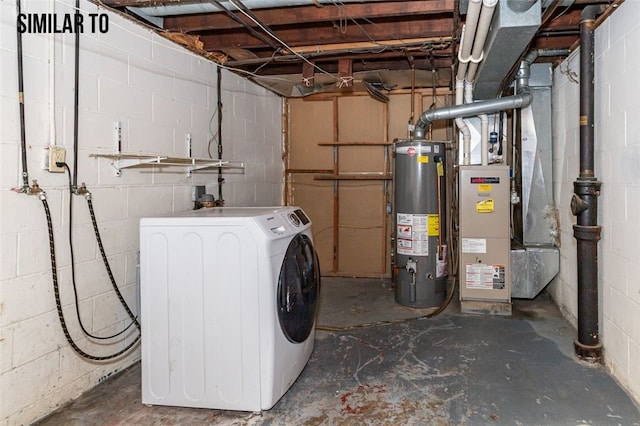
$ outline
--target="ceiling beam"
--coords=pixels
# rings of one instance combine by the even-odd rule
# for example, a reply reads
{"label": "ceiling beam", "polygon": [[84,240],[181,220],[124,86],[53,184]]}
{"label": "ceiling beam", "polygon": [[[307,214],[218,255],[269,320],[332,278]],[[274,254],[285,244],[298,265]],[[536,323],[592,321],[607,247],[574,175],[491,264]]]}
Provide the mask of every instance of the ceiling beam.
{"label": "ceiling beam", "polygon": [[[360,58],[354,57],[352,64],[352,71],[357,72],[379,70],[403,70],[407,68],[406,56],[386,57],[381,57],[377,56],[369,58]],[[260,67],[258,74],[263,76],[273,75],[300,74],[301,67],[300,62],[295,63],[289,62],[273,62]],[[338,64],[339,58],[332,58],[331,60],[313,61],[318,67],[330,73],[339,73]],[[434,58],[434,65],[436,69],[450,69],[451,65],[451,56]],[[431,70],[431,60],[427,57],[414,57],[416,64],[416,69]],[[237,65],[233,62],[229,62],[224,64],[226,65],[252,72],[257,65],[247,66],[248,65],[241,66]]]}
{"label": "ceiling beam", "polygon": [[[279,38],[292,47],[309,44],[311,34],[315,44],[330,44],[382,40],[396,40],[400,42],[405,39],[410,39],[430,37],[443,37],[451,35],[452,19],[442,18],[431,18],[427,26],[421,21],[382,22],[374,24],[348,25],[342,30],[334,26],[330,23],[326,23],[322,26],[314,26],[308,25],[303,28],[271,28]],[[264,42],[240,30],[233,30],[215,34],[207,33],[199,35],[206,50],[218,50],[229,47],[249,49],[266,47]]]}

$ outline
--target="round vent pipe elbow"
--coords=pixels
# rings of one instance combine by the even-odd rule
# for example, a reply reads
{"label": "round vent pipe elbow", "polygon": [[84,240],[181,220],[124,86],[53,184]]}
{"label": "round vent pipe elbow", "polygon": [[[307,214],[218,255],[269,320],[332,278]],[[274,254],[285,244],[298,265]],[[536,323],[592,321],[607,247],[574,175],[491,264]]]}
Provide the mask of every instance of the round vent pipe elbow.
{"label": "round vent pipe elbow", "polygon": [[538,2],[538,0],[508,0],[507,2],[507,6],[512,10],[516,12],[522,13],[527,11],[528,10]]}

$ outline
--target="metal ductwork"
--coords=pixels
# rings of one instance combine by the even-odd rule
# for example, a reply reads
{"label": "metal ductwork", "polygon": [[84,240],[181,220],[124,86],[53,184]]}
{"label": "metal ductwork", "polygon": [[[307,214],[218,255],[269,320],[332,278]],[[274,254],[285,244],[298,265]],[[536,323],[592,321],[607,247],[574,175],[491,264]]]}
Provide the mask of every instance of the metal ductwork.
{"label": "metal ductwork", "polygon": [[[198,1],[192,2],[175,2],[164,5],[141,7],[130,7],[129,9],[143,15],[154,17],[191,14],[223,12],[226,10],[237,10],[237,7],[229,0],[219,0],[218,2],[223,8],[218,7],[214,2],[202,2]],[[333,0],[243,0],[242,5],[251,10],[256,9],[279,7],[284,7],[299,6],[321,4],[334,4]],[[357,0],[342,0],[342,3],[361,2]]]}
{"label": "metal ductwork", "polygon": [[[520,152],[518,164],[512,166],[518,169],[520,201],[515,207],[518,220],[514,221],[514,240],[511,253],[512,288],[511,297],[532,299],[540,293],[559,271],[559,241],[558,214],[554,199],[553,188],[552,157],[552,127],[551,104],[552,68],[550,63],[531,65],[530,90],[533,96],[532,104],[520,111]],[[533,62],[538,55],[535,51],[524,59],[528,62]]]}
{"label": "metal ductwork", "polygon": [[541,1],[537,0],[533,2],[529,0],[499,0],[485,47],[483,60],[475,78],[474,99],[490,99],[500,95],[500,90],[502,82],[527,48],[541,24]]}

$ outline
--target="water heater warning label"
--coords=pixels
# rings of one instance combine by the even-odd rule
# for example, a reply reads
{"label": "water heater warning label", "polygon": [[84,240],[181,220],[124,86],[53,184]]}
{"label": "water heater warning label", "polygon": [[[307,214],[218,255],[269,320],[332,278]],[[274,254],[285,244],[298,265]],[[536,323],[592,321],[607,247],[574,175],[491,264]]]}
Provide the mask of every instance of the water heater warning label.
{"label": "water heater warning label", "polygon": [[505,289],[505,265],[493,265],[473,263],[473,264],[466,264],[466,277],[465,284],[467,289],[497,290]]}
{"label": "water heater warning label", "polygon": [[397,213],[397,253],[406,255],[429,256],[428,242],[429,215],[409,214]]}

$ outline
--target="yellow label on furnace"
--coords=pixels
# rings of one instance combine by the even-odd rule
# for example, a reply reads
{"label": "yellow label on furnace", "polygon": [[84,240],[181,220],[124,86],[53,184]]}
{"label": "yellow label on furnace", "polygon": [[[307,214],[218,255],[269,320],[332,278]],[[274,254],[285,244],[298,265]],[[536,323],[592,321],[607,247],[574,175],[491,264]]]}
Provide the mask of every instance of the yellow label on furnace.
{"label": "yellow label on furnace", "polygon": [[494,200],[492,199],[487,199],[476,203],[476,211],[479,213],[489,213],[494,212]]}
{"label": "yellow label on furnace", "polygon": [[428,163],[429,161],[429,157],[427,156],[418,155],[417,158],[417,162],[420,163]]}
{"label": "yellow label on furnace", "polygon": [[481,192],[491,192],[492,190],[492,185],[490,184],[479,184],[478,187],[478,191]]}

